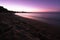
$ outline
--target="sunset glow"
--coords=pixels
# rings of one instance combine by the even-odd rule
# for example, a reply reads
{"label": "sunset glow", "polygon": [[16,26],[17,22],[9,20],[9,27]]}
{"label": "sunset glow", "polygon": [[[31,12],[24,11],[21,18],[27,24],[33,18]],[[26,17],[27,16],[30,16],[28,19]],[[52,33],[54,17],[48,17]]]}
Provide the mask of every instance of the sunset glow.
{"label": "sunset glow", "polygon": [[29,7],[20,6],[12,5],[6,5],[8,6],[4,5],[3,6],[9,10],[16,11],[20,11],[31,12],[46,12],[46,10],[42,9],[33,8]]}
{"label": "sunset glow", "polygon": [[60,1],[59,3],[60,0],[0,0],[0,6],[3,6],[9,10],[17,11],[21,11],[32,12],[60,12]]}
{"label": "sunset glow", "polygon": [[6,6],[7,9],[15,11],[21,11],[32,12],[37,11],[37,9],[27,7],[19,6],[11,6],[13,7],[9,6]]}

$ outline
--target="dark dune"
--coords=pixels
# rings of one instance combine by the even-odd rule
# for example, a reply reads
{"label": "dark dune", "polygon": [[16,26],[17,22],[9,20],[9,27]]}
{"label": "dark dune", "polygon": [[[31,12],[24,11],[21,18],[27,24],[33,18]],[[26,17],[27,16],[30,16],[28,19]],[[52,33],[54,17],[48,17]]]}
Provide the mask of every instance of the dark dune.
{"label": "dark dune", "polygon": [[25,18],[15,15],[14,14],[13,12],[9,13],[10,12],[6,12],[2,11],[4,12],[0,12],[0,40],[60,40],[60,31],[57,27],[56,29],[55,26],[45,23],[34,20]]}

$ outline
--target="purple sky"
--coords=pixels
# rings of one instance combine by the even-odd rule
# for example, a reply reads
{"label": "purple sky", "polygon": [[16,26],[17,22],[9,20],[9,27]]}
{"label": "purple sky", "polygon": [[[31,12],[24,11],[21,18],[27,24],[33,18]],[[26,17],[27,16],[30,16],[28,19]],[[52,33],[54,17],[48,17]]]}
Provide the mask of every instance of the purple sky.
{"label": "purple sky", "polygon": [[45,11],[43,12],[48,11],[50,12],[51,11],[56,11],[54,12],[59,11],[60,13],[60,0],[0,0],[0,5],[5,7],[6,8],[10,10],[23,11],[34,11],[36,12]]}

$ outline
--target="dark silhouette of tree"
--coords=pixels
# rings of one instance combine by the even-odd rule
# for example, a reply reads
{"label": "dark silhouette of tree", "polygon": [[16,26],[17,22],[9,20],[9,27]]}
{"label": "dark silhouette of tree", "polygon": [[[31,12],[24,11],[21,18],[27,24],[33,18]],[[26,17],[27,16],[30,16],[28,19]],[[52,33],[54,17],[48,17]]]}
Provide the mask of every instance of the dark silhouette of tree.
{"label": "dark silhouette of tree", "polygon": [[0,6],[0,12],[8,12],[8,10],[2,6]]}

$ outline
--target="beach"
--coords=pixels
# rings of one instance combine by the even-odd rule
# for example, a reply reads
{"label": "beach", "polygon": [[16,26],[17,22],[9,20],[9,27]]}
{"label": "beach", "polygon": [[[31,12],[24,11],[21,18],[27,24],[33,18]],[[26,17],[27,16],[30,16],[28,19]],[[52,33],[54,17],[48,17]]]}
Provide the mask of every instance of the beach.
{"label": "beach", "polygon": [[60,32],[59,28],[55,28],[55,26],[50,24],[39,21],[31,19],[26,18],[19,16],[15,15],[12,13],[13,14],[5,13],[0,13],[0,40],[6,40],[4,39],[9,40],[60,40],[59,36],[60,38]]}

